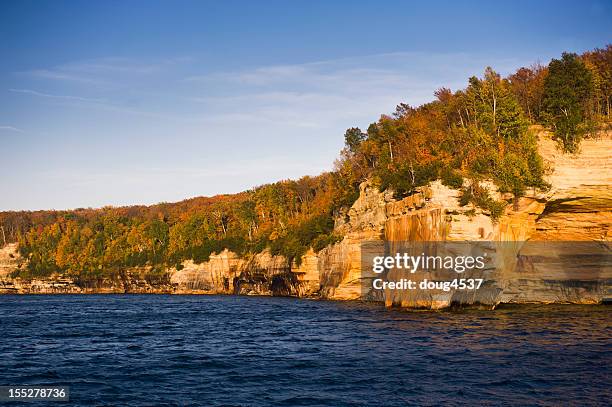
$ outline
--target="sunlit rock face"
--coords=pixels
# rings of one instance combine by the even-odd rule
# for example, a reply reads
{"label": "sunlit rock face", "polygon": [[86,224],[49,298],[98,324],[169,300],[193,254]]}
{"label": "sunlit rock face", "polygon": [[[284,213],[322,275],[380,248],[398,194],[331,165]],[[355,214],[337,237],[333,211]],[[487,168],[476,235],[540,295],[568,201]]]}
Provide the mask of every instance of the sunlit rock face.
{"label": "sunlit rock face", "polygon": [[304,256],[300,265],[294,263],[290,266],[287,259],[282,256],[272,256],[268,250],[248,257],[241,257],[231,251],[225,250],[219,254],[212,254],[209,260],[200,264],[196,264],[190,260],[183,263],[183,268],[179,270],[174,269],[170,271],[170,280],[177,293],[226,294],[251,295],[304,296],[311,296],[318,292],[319,284],[316,254],[311,251]]}
{"label": "sunlit rock face", "polygon": [[[341,224],[346,236],[343,242],[320,253],[321,279],[321,293],[324,297],[342,299],[364,298],[384,301],[387,306],[441,308],[457,305],[472,305],[494,306],[500,303],[598,303],[611,296],[612,266],[604,253],[609,249],[612,219],[612,136],[603,133],[598,139],[584,139],[579,155],[562,154],[548,134],[542,132],[539,137],[539,149],[552,170],[548,180],[553,187],[545,194],[528,194],[515,205],[508,205],[503,216],[496,223],[481,210],[470,205],[463,207],[459,205],[459,191],[448,188],[437,182],[411,196],[400,201],[393,200],[390,195],[378,193],[368,183],[362,186],[360,197],[348,213],[349,220]],[[433,290],[408,292],[386,291],[382,294],[363,291],[371,278],[366,269],[372,255],[361,251],[372,250],[376,253],[401,251],[406,241],[462,241],[479,242],[489,246],[490,262],[485,269],[472,277],[483,277],[487,283],[476,292],[460,291],[445,292]],[[426,273],[406,274],[393,270],[390,277],[396,280],[403,277],[417,279],[425,277]],[[536,244],[531,242],[592,242],[587,244]],[[489,188],[497,199],[509,198],[498,193],[492,183]],[[362,265],[356,258],[362,258]]]}
{"label": "sunlit rock face", "polygon": [[16,271],[20,267],[22,267],[24,263],[17,251],[17,244],[12,243],[0,248],[0,293],[16,293],[19,291],[19,287],[11,276],[12,273]]}
{"label": "sunlit rock face", "polygon": [[548,180],[553,186],[547,197],[546,208],[538,218],[536,230],[532,238],[538,240],[586,240],[609,241],[612,237],[611,227],[612,223],[612,133],[607,132],[594,139],[586,139],[582,141],[579,155],[565,155],[557,150],[553,141],[546,137],[542,137],[540,144],[541,155],[553,165],[553,171]]}
{"label": "sunlit rock face", "polygon": [[19,269],[26,266],[27,262],[18,253],[16,244],[10,244],[0,249],[0,294],[69,294],[92,293],[171,293],[173,289],[166,277],[162,275],[152,278],[150,274],[150,268],[143,267],[126,269],[121,272],[114,278],[106,278],[84,282],[77,281],[73,278],[59,275],[53,275],[49,277],[28,279],[13,278],[12,274]]}
{"label": "sunlit rock face", "polygon": [[387,218],[386,211],[386,204],[393,198],[390,193],[382,193],[369,183],[363,183],[360,187],[360,193],[359,197],[347,213],[347,218],[335,229],[346,237],[340,242],[324,249],[318,253],[318,263],[320,278],[320,295],[324,298],[340,300],[354,300],[363,298],[362,286],[363,284],[362,275],[362,251],[366,246],[364,242],[381,241],[384,233],[384,224]]}
{"label": "sunlit rock face", "polygon": [[[500,303],[597,303],[611,296],[612,266],[600,258],[590,256],[584,245],[570,244],[548,248],[523,242],[595,242],[605,254],[612,235],[612,136],[604,133],[597,139],[583,140],[579,155],[561,154],[548,134],[540,133],[540,152],[552,168],[549,178],[552,188],[547,193],[528,194],[515,205],[508,205],[502,217],[495,223],[485,211],[471,205],[459,206],[459,191],[445,186],[438,181],[401,200],[394,199],[391,191],[381,192],[370,181],[361,184],[359,197],[351,207],[336,219],[335,232],[344,239],[316,253],[310,249],[299,264],[266,251],[243,257],[227,250],[210,256],[208,261],[198,264],[190,260],[154,281],[147,277],[147,268],[129,269],[121,272],[118,279],[93,282],[86,286],[68,278],[56,277],[27,281],[12,278],[10,274],[27,263],[19,255],[13,243],[0,250],[0,293],[41,293],[136,292],[297,296],[342,300],[368,300],[382,302],[389,306],[438,309],[455,305],[474,305],[492,307]],[[475,250],[487,251],[489,259],[485,269],[461,277],[483,278],[487,282],[477,291],[416,290],[411,292],[370,290],[373,276],[371,265],[374,256],[405,251],[406,242],[433,242],[474,242]],[[448,278],[427,272],[408,275],[393,269],[391,278]],[[491,182],[487,186],[496,199],[510,199],[499,192]]]}
{"label": "sunlit rock face", "polygon": [[519,254],[519,265],[508,274],[504,292],[500,299],[504,302],[565,302],[596,303],[611,297],[612,267],[611,263],[590,258],[585,251],[592,252],[593,246],[585,246],[585,242],[601,246],[601,252],[609,251],[612,234],[612,138],[609,132],[594,139],[582,140],[579,155],[563,154],[555,148],[554,142],[548,137],[543,136],[540,140],[540,152],[551,164],[554,170],[549,178],[552,188],[544,199],[545,207],[538,213],[529,237],[532,242],[566,241],[579,243],[563,245],[551,251],[544,256],[540,253],[534,253],[531,246]]}

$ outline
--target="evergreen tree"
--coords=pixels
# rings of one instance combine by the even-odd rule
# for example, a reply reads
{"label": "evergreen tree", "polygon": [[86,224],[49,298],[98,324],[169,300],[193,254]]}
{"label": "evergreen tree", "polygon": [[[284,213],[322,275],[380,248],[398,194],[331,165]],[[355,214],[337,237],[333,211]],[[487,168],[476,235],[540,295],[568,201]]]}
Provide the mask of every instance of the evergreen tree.
{"label": "evergreen tree", "polygon": [[360,129],[356,127],[351,128],[347,129],[344,136],[345,140],[345,145],[352,153],[356,152],[359,146],[366,136]]}
{"label": "evergreen tree", "polygon": [[589,70],[576,54],[564,53],[560,60],[553,59],[549,65],[549,71],[544,83],[544,97],[543,106],[545,123],[553,127],[555,135],[559,138],[565,151],[576,152],[581,138],[587,131],[589,127],[589,105],[593,91],[593,78]]}

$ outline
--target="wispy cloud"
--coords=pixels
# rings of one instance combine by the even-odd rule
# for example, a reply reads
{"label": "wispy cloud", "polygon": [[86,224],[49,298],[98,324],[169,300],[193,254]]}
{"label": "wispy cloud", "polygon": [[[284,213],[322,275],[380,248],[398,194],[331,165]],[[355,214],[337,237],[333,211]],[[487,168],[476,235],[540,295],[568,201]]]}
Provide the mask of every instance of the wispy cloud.
{"label": "wispy cloud", "polygon": [[99,103],[103,103],[106,101],[102,99],[91,98],[69,95],[58,95],[45,93],[29,89],[9,89],[10,92],[26,94],[39,97],[58,99],[72,100],[77,101]]}
{"label": "wispy cloud", "polygon": [[13,126],[0,126],[0,131],[8,131],[20,133],[25,133],[25,131],[19,128],[17,128]]}
{"label": "wispy cloud", "polygon": [[[381,112],[391,112],[399,102],[418,105],[431,100],[436,89],[443,86],[457,89],[465,86],[468,76],[480,74],[485,66],[491,63],[464,53],[442,53],[398,52],[294,64],[263,66],[230,71],[187,76],[182,82],[189,83],[191,92],[190,101],[201,105],[209,112],[217,112],[217,117],[226,117],[227,112],[240,112],[239,119],[250,120],[254,123],[283,123],[297,127],[328,129],[358,124],[367,126],[367,121],[375,121]],[[497,60],[496,69],[505,74],[521,64],[512,59]]]}
{"label": "wispy cloud", "polygon": [[[266,86],[287,83],[295,84],[306,83],[315,83],[324,84],[335,83],[344,84],[358,80],[363,83],[374,85],[397,83],[407,77],[426,77],[431,80],[432,73],[452,73],[467,67],[476,67],[480,70],[491,62],[479,60],[466,53],[443,53],[398,52],[392,53],[377,54],[296,64],[264,66],[237,71],[188,76],[184,80],[188,82],[201,82],[206,83],[223,81],[252,86]],[[503,71],[509,66],[514,66],[518,61],[511,59],[500,61],[501,66],[496,67]],[[444,78],[435,77],[440,81]]]}
{"label": "wispy cloud", "polygon": [[173,114],[160,113],[139,109],[132,108],[119,103],[114,103],[105,99],[84,97],[72,95],[63,95],[51,94],[29,89],[8,89],[9,92],[34,96],[35,97],[47,98],[62,101],[75,102],[70,104],[72,106],[85,107],[97,109],[129,115],[147,117],[180,122],[192,122],[201,121],[201,118],[196,119]]}
{"label": "wispy cloud", "polygon": [[35,78],[53,80],[57,80],[74,82],[94,84],[101,84],[105,82],[102,80],[78,74],[73,72],[65,71],[58,69],[35,69],[22,73]]}
{"label": "wispy cloud", "polygon": [[[23,154],[36,154],[39,174],[30,175],[38,189],[55,198],[44,206],[62,207],[178,200],[190,195],[237,191],[267,182],[328,170],[342,145],[342,134],[347,127],[358,126],[364,129],[383,112],[392,112],[400,101],[414,105],[432,100],[435,89],[444,86],[454,89],[466,86],[466,78],[482,72],[483,67],[490,64],[504,74],[523,63],[511,60],[484,61],[467,54],[445,54],[393,53],[296,64],[283,64],[208,71],[202,61],[158,61],[154,63],[110,58],[76,62],[33,72],[33,76],[20,76],[0,95],[19,106],[44,99],[46,103],[23,109],[24,116],[30,112],[47,134],[32,153],[32,146],[18,140],[25,138],[9,124],[21,124],[20,120],[3,117],[2,135],[19,145]],[[91,156],[85,164],[75,156]],[[231,163],[225,157],[232,154]]]}
{"label": "wispy cloud", "polygon": [[[440,86],[463,87],[467,76],[478,73],[487,64],[465,53],[440,53],[397,52],[301,63],[251,67],[244,69],[198,74],[191,58],[178,58],[149,62],[126,58],[105,58],[73,62],[45,70],[29,71],[34,75],[51,79],[77,81],[82,83],[52,85],[51,89],[64,89],[65,93],[45,92],[27,86],[10,89],[11,92],[64,101],[72,101],[70,105],[178,122],[200,124],[204,130],[206,126],[239,125],[317,129],[359,124],[366,125],[365,120],[375,120],[380,112],[392,111],[397,103],[404,102],[416,105],[431,100],[433,91]],[[516,64],[515,60],[502,61],[501,71]],[[102,87],[91,85],[104,82],[114,85]],[[191,75],[181,77],[185,71],[191,71]]]}
{"label": "wispy cloud", "polygon": [[73,82],[84,84],[107,85],[116,82],[119,76],[134,76],[149,75],[158,73],[171,66],[190,61],[189,57],[171,58],[150,62],[145,62],[127,58],[108,57],[90,60],[78,61],[53,67],[38,69],[34,69],[19,73],[21,74],[35,78],[59,81]]}

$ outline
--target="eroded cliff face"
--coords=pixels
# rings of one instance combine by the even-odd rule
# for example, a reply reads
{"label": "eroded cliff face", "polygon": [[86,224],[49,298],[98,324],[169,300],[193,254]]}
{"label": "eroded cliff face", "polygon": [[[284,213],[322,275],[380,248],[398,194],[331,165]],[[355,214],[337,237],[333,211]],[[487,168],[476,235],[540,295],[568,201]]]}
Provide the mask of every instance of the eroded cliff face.
{"label": "eroded cliff face", "polygon": [[311,272],[317,268],[312,266],[312,262],[317,260],[316,255],[311,251],[305,255],[299,267],[295,263],[291,266],[283,256],[272,256],[268,250],[245,258],[227,250],[210,256],[210,260],[197,265],[192,261],[186,261],[180,270],[174,269],[170,271],[170,280],[178,293],[230,294],[249,295],[299,296],[303,297],[315,295],[318,291],[319,277]]}
{"label": "eroded cliff face", "polygon": [[[437,182],[424,190],[425,205],[418,208],[398,202],[386,207],[401,209],[388,211],[384,237],[392,254],[398,251],[394,246],[406,240],[416,241],[421,240],[470,241],[472,246],[489,254],[489,262],[484,270],[459,277],[484,278],[486,284],[478,291],[385,291],[383,299],[387,306],[442,308],[455,304],[495,306],[500,303],[598,303],[611,297],[612,268],[610,248],[612,217],[612,136],[603,133],[598,139],[584,139],[579,155],[561,154],[548,134],[540,133],[539,150],[552,169],[548,180],[553,187],[545,194],[530,194],[519,201],[518,205],[509,205],[499,221],[494,222],[478,208],[459,206],[457,191],[445,187]],[[430,274],[403,275],[394,270],[390,276],[395,280],[401,277],[414,278],[436,278]],[[497,199],[511,198],[497,193],[493,185],[489,185]]]}
{"label": "eroded cliff face", "polygon": [[[554,170],[548,179],[553,188],[544,196],[537,197],[544,205],[527,229],[530,242],[534,242],[519,253],[517,267],[507,272],[504,290],[499,299],[502,302],[562,302],[597,303],[612,296],[612,265],[610,261],[610,243],[612,235],[612,136],[609,132],[596,139],[583,139],[579,155],[569,155],[561,153],[549,137],[541,137],[539,147],[541,154],[552,166]],[[568,242],[569,243],[549,245],[550,250],[544,255],[534,249],[549,242]],[[599,258],[592,253],[599,253]]]}
{"label": "eroded cliff face", "polygon": [[26,260],[19,255],[16,244],[9,244],[0,249],[0,294],[69,294],[92,293],[169,293],[173,292],[173,288],[163,274],[152,279],[148,268],[134,268],[122,271],[115,279],[103,278],[97,280],[89,279],[87,283],[78,281],[73,278],[59,275],[54,275],[50,277],[26,279],[12,277],[15,271],[27,265]]}
{"label": "eroded cliff face", "polygon": [[[345,236],[343,241],[318,253],[321,297],[333,299],[369,299],[383,302],[388,306],[442,308],[456,304],[494,306],[500,303],[598,303],[611,296],[612,267],[609,249],[612,220],[612,136],[605,133],[598,138],[583,140],[580,154],[572,155],[560,153],[549,134],[540,133],[539,148],[552,171],[548,178],[553,188],[543,194],[528,194],[515,205],[508,205],[503,216],[496,223],[478,207],[459,205],[459,191],[448,188],[437,182],[400,201],[393,200],[390,194],[379,192],[369,184],[362,184],[359,198],[348,213],[347,219],[338,222],[337,230]],[[484,278],[485,284],[477,291],[442,290],[390,291],[379,292],[369,289],[373,275],[369,269],[373,255],[396,253],[406,241],[443,241],[452,242],[467,241],[490,256],[485,270],[457,277]],[[395,280],[404,277],[415,279],[437,277],[426,273],[402,274],[395,269],[390,276]],[[489,187],[496,199],[511,199],[497,192],[492,183]]]}
{"label": "eroded cliff face", "polygon": [[[28,282],[12,279],[9,274],[24,261],[19,258],[14,244],[0,250],[0,292],[153,292],[293,296],[345,300],[368,300],[384,302],[388,306],[442,308],[455,304],[494,306],[500,303],[544,303],[559,302],[596,303],[611,296],[612,269],[609,255],[585,261],[584,245],[549,246],[525,245],[524,242],[589,242],[600,245],[605,254],[611,237],[612,211],[612,137],[608,134],[583,141],[580,154],[573,156],[560,153],[548,134],[540,133],[540,151],[553,170],[549,178],[553,188],[545,194],[529,194],[514,205],[509,205],[499,221],[495,222],[479,208],[459,205],[459,192],[436,182],[401,200],[394,200],[390,192],[381,192],[369,183],[361,184],[359,197],[349,210],[336,220],[335,230],[344,240],[315,253],[309,250],[299,265],[267,251],[246,257],[227,251],[211,255],[209,261],[199,264],[187,261],[178,269],[171,269],[163,279],[156,281],[144,278],[146,270],[126,270],[119,281],[100,281],[96,286],[82,287],[78,282],[60,277]],[[449,290],[379,291],[371,289],[373,256],[402,251],[406,242],[428,242],[433,241],[460,242],[468,241],[489,255],[487,266],[483,270],[460,277],[485,279],[482,289],[474,291]],[[440,276],[420,273],[405,276],[415,278],[435,278]],[[488,184],[497,199],[511,199],[497,192],[494,185]],[[403,277],[400,272],[393,270],[393,278]]]}

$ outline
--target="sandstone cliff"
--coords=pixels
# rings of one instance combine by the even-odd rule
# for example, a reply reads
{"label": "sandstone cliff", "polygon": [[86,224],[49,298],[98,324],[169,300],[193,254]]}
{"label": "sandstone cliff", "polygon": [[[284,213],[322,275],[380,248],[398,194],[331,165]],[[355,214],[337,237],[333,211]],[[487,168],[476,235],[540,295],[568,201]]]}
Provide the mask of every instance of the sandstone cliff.
{"label": "sandstone cliff", "polygon": [[90,280],[85,283],[66,276],[56,275],[50,277],[27,279],[15,278],[11,275],[18,269],[26,266],[26,260],[19,255],[16,244],[9,244],[0,249],[0,294],[68,294],[91,293],[170,293],[174,291],[174,287],[170,285],[165,276],[151,281],[148,268],[136,268],[125,270],[115,279],[106,278],[97,280]]}
{"label": "sandstone cliff", "polygon": [[[471,241],[471,249],[481,244],[481,250],[488,252],[491,258],[488,267],[477,275],[464,276],[485,278],[484,286],[475,292],[461,291],[385,291],[383,296],[373,297],[391,306],[438,308],[459,304],[478,304],[492,306],[501,303],[598,303],[611,296],[612,266],[609,246],[612,220],[612,136],[606,134],[597,139],[584,140],[580,154],[570,155],[560,153],[548,134],[541,132],[539,143],[541,153],[552,169],[549,178],[552,188],[545,194],[532,194],[520,199],[518,206],[510,205],[497,223],[477,208],[459,205],[458,192],[436,182],[419,193],[400,201],[393,201],[364,184],[360,198],[351,209],[346,238],[338,245],[352,247],[352,251],[345,248],[344,252],[370,251],[376,253],[401,251],[401,245],[408,241]],[[322,280],[322,294],[330,298],[345,299],[369,296],[363,289],[371,276],[366,271],[373,253],[361,253],[363,270],[347,262],[331,271],[336,277]],[[413,275],[394,272],[393,279],[433,277],[424,273]],[[353,244],[358,239],[370,239],[367,245]],[[358,292],[356,281],[362,277],[362,292]],[[497,199],[509,198],[495,192]],[[327,253],[321,253],[325,265]],[[322,276],[331,272],[323,269]]]}
{"label": "sandstone cliff", "polygon": [[[560,153],[548,134],[540,133],[540,150],[552,169],[549,181],[553,187],[545,194],[529,195],[521,199],[517,206],[510,205],[497,223],[479,208],[459,205],[459,191],[448,188],[437,182],[402,200],[394,200],[389,192],[380,192],[368,183],[362,184],[359,197],[345,215],[336,220],[336,230],[345,239],[316,253],[309,252],[299,267],[281,258],[262,253],[250,259],[240,259],[228,251],[212,257],[201,266],[188,262],[182,270],[172,270],[171,280],[180,292],[199,290],[203,292],[249,294],[285,294],[343,300],[366,299],[383,301],[389,306],[440,308],[457,304],[481,304],[493,306],[499,303],[550,302],[597,303],[609,296],[612,271],[608,255],[598,259],[596,265],[585,261],[583,251],[592,251],[592,242],[603,242],[602,250],[607,251],[612,221],[612,138],[609,134],[583,142],[580,154],[574,156]],[[372,275],[368,268],[374,255],[401,249],[393,245],[408,241],[442,241],[480,242],[491,254],[491,265],[482,273],[487,282],[481,290],[469,293],[460,291],[390,292],[379,293],[369,290]],[[561,246],[557,241],[588,242],[588,246],[572,244]],[[545,245],[523,245],[524,241],[553,242]],[[488,185],[498,199],[509,198],[496,193],[493,185]]]}
{"label": "sandstone cliff", "polygon": [[[499,221],[495,222],[479,208],[459,205],[459,191],[448,188],[437,182],[402,200],[395,200],[389,192],[381,192],[368,183],[361,184],[359,197],[349,210],[336,220],[336,232],[344,237],[342,241],[315,253],[311,249],[298,265],[280,256],[273,256],[267,251],[243,258],[227,250],[211,256],[209,261],[199,264],[187,260],[179,270],[171,269],[164,280],[152,282],[143,277],[145,270],[126,270],[119,282],[101,281],[97,286],[83,287],[76,281],[64,278],[24,281],[12,279],[9,274],[23,263],[12,244],[0,250],[0,292],[155,292],[260,295],[285,295],[342,300],[364,299],[384,302],[388,306],[443,308],[454,304],[494,306],[499,303],[558,302],[597,303],[610,296],[611,267],[609,249],[612,219],[612,137],[608,134],[583,141],[580,154],[574,156],[561,153],[547,134],[540,133],[540,152],[551,166],[551,190],[544,194],[529,194],[514,205],[509,205]],[[490,255],[486,269],[469,277],[483,277],[486,282],[480,290],[470,292],[433,290],[404,292],[376,291],[371,289],[371,261],[373,256],[403,250],[407,242],[428,242],[433,241],[460,242],[469,241]],[[497,193],[493,185],[489,185],[497,199],[510,198]],[[594,244],[599,248],[595,257],[591,253]],[[573,242],[562,246],[557,241]],[[426,273],[410,276],[422,278]],[[589,245],[572,244],[579,241]]]}

